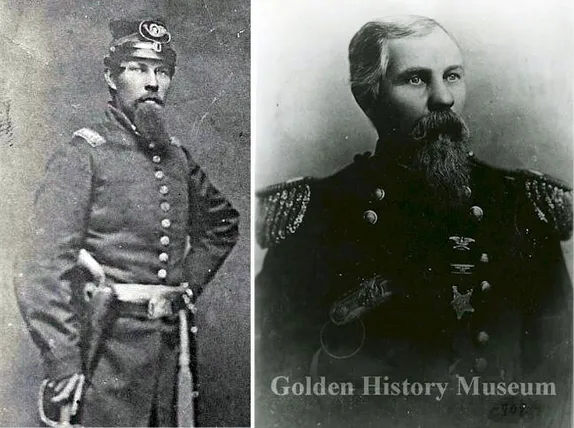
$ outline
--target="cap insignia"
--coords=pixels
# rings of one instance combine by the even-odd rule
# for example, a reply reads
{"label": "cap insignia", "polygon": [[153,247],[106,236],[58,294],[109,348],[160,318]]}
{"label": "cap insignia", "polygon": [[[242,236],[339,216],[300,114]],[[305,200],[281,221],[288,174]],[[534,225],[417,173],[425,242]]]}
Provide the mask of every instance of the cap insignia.
{"label": "cap insignia", "polygon": [[153,21],[142,21],[139,26],[139,32],[141,36],[145,39],[150,41],[154,43],[154,46],[159,46],[161,52],[161,45],[169,43],[171,39],[171,35],[163,24]]}

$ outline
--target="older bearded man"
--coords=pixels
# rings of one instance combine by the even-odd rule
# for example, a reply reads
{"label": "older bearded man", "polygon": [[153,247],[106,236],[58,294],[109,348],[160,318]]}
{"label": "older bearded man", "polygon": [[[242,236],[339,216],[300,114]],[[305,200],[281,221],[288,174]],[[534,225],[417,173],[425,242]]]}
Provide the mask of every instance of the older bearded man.
{"label": "older bearded man", "polygon": [[[256,282],[256,323],[259,334],[256,356],[257,382],[260,398],[258,421],[279,426],[302,426],[312,421],[330,426],[363,426],[374,421],[379,425],[418,426],[432,420],[434,426],[456,426],[473,421],[482,427],[497,414],[496,405],[482,397],[436,402],[434,397],[372,397],[373,379],[392,381],[456,382],[457,377],[478,376],[498,382],[518,381],[543,373],[546,381],[558,379],[560,371],[544,369],[553,366],[569,370],[569,346],[561,356],[551,357],[542,350],[563,344],[570,330],[569,285],[559,243],[571,235],[571,190],[541,173],[496,169],[476,159],[468,150],[469,131],[460,115],[466,95],[463,59],[458,44],[434,19],[409,16],[367,23],[352,39],[349,50],[351,87],[355,99],[380,134],[375,154],[356,155],[354,164],[325,179],[303,178],[258,191],[260,207],[257,235],[261,247],[269,248]],[[317,403],[310,397],[275,396],[271,387],[275,380],[325,379],[353,385],[353,395]],[[561,403],[569,403],[563,393]]]}

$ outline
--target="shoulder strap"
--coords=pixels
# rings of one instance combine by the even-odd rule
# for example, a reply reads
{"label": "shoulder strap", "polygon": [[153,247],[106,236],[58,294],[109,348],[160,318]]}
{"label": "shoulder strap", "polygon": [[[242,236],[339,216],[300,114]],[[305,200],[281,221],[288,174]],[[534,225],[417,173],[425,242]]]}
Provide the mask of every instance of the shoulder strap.
{"label": "shoulder strap", "polygon": [[95,148],[105,143],[107,141],[99,133],[95,131],[90,128],[81,128],[73,133],[73,136],[82,138],[91,146]]}

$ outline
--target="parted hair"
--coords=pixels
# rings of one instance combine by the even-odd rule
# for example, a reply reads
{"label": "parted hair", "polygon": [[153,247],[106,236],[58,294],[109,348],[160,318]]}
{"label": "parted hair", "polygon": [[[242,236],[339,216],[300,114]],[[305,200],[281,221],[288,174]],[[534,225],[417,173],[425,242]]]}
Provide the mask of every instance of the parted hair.
{"label": "parted hair", "polygon": [[438,27],[447,32],[437,21],[427,17],[412,15],[400,15],[367,22],[353,37],[349,46],[350,80],[351,89],[356,101],[368,117],[374,124],[374,115],[379,98],[381,78],[385,75],[389,60],[389,51],[388,46],[390,40],[407,37],[426,36]]}

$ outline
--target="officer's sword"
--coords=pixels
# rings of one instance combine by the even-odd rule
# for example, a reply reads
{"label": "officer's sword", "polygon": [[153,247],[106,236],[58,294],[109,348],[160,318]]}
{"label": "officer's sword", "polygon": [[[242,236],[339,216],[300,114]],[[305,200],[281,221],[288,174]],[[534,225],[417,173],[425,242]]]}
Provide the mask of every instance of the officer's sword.
{"label": "officer's sword", "polygon": [[188,332],[190,331],[187,310],[183,309],[179,311],[180,331],[180,347],[177,402],[178,406],[178,426],[183,427],[195,427],[195,400],[197,393],[194,389],[194,382],[193,375],[190,369],[190,363],[191,361],[189,336]]}

